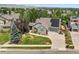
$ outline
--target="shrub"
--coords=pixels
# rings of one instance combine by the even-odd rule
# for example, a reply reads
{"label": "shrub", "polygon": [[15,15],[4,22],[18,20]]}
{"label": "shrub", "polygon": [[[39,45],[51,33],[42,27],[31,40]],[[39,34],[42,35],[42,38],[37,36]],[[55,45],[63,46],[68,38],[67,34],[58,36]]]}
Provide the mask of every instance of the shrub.
{"label": "shrub", "polygon": [[68,30],[65,34],[64,32],[65,36],[65,43],[67,44],[66,47],[67,48],[74,49],[74,48],[71,36]]}
{"label": "shrub", "polygon": [[66,45],[66,48],[73,49],[74,49],[74,46],[72,45],[68,45],[70,44]]}
{"label": "shrub", "polygon": [[65,29],[63,32],[65,37],[66,48],[74,49],[73,43],[72,40],[71,35],[69,31],[66,26],[67,25],[62,25],[66,28]]}

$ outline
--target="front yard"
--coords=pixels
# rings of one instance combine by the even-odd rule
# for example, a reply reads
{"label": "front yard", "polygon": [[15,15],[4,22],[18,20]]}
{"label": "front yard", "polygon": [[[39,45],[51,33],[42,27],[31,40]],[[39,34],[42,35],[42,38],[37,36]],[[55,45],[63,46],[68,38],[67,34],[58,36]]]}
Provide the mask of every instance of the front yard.
{"label": "front yard", "polygon": [[[51,48],[50,44],[51,45],[52,44],[51,40],[47,37],[38,36],[30,34],[24,34],[26,35],[22,36],[22,38],[19,42],[19,43],[15,45],[11,44],[8,43],[8,46],[4,46],[1,48],[11,48],[15,49],[19,48],[22,49],[20,48],[27,49],[44,49]],[[1,45],[4,44],[10,40],[10,35],[7,31],[6,33],[0,33],[0,43]],[[45,45],[50,45],[48,46],[44,46]],[[43,46],[39,46],[40,45],[41,45]],[[21,45],[21,46],[20,47],[20,45]],[[29,45],[29,46],[28,47],[28,45]],[[32,46],[31,47],[31,45],[32,45]],[[33,46],[34,45],[36,46]]]}
{"label": "front yard", "polygon": [[[30,34],[25,34],[24,38],[23,36],[22,38],[19,42],[20,45],[50,45],[51,44],[51,40],[47,37],[38,36]],[[6,32],[2,33],[0,33],[0,44],[3,44],[9,41],[10,39],[10,33]]]}
{"label": "front yard", "polygon": [[30,34],[25,34],[25,38],[24,36],[21,41],[20,40],[19,44],[26,44],[29,45],[27,44],[34,45],[48,45],[52,44],[50,39],[47,37],[38,36]]}
{"label": "front yard", "polygon": [[[20,45],[51,45],[52,44],[51,40],[47,37],[38,36],[30,34],[27,34],[23,35],[21,40],[20,40],[18,44],[16,44],[17,46]],[[8,32],[1,32],[0,35],[0,45],[2,45],[9,41],[10,41],[10,33]],[[47,48],[45,47],[34,47],[37,48]],[[8,43],[8,45],[12,45],[10,44]],[[12,48],[17,48],[15,47],[14,47]],[[19,48],[21,48],[20,46]],[[6,48],[7,48],[7,47],[6,46]],[[24,48],[25,48],[25,47],[24,46]]]}
{"label": "front yard", "polygon": [[10,36],[11,35],[7,32],[5,33],[0,33],[0,43],[1,45],[7,42],[8,40],[9,42]]}

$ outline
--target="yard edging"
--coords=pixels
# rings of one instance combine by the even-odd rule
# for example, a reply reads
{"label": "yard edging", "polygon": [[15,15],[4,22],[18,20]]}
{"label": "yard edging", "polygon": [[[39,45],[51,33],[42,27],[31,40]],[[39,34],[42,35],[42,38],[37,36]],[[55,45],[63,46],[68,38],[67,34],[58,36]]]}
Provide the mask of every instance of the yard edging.
{"label": "yard edging", "polygon": [[51,45],[0,45],[0,48],[24,48],[28,49],[26,48],[32,49],[30,48],[39,49],[37,48],[41,49],[39,48],[46,49],[50,49],[51,47]]}

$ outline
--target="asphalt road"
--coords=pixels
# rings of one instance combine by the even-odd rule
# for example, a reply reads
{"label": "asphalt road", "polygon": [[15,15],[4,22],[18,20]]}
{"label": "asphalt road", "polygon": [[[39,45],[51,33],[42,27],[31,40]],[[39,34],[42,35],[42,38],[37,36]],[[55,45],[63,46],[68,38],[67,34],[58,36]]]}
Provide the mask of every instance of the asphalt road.
{"label": "asphalt road", "polygon": [[0,54],[79,54],[79,51],[1,51]]}
{"label": "asphalt road", "polygon": [[0,49],[0,54],[79,54],[79,50],[69,49],[65,50],[61,50],[51,49],[4,49],[1,51]]}

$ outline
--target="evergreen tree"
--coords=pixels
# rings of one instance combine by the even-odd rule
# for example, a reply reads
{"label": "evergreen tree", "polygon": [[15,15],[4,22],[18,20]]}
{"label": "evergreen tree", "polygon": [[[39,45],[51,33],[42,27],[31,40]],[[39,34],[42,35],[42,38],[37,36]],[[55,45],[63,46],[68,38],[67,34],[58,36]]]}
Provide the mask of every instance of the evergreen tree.
{"label": "evergreen tree", "polygon": [[13,21],[11,28],[11,43],[16,44],[19,42],[20,38],[20,34],[21,34],[19,30],[16,26],[14,22]]}

